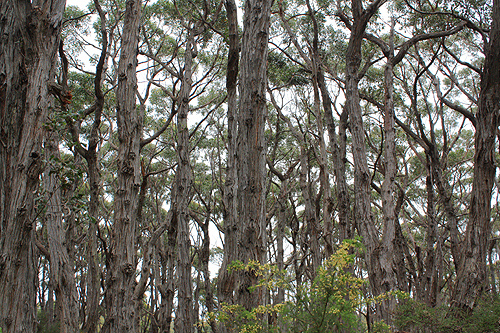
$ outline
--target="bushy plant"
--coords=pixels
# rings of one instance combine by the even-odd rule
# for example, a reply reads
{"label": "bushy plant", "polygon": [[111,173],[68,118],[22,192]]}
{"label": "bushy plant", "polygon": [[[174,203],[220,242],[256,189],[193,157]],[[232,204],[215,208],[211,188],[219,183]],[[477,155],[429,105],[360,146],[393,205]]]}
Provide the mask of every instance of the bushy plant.
{"label": "bushy plant", "polygon": [[[363,326],[357,312],[367,301],[363,296],[362,290],[365,280],[355,277],[348,268],[354,262],[355,250],[361,248],[361,243],[356,240],[348,240],[341,245],[334,255],[324,262],[313,281],[299,286],[293,286],[291,277],[283,271],[279,271],[275,265],[261,265],[256,262],[251,262],[246,265],[240,262],[234,262],[229,269],[236,270],[250,270],[260,278],[259,284],[252,288],[263,288],[274,289],[280,287],[287,289],[288,298],[283,304],[263,305],[249,311],[238,305],[223,304],[218,312],[211,314],[211,319],[219,322],[234,331],[250,333],[269,332],[355,332],[362,331]],[[269,325],[269,317],[277,318],[273,326]]]}
{"label": "bushy plant", "polygon": [[426,333],[430,332],[434,333],[450,333],[454,332],[473,333],[493,333],[500,332],[500,298],[497,296],[486,296],[480,300],[472,312],[464,310],[451,308],[447,305],[443,305],[438,307],[430,307],[424,303],[413,300],[409,300],[399,305],[395,318],[395,325],[402,330],[409,330],[416,333]]}
{"label": "bushy plant", "polygon": [[298,286],[296,294],[293,298],[285,303],[282,312],[282,318],[286,321],[285,325],[293,332],[351,332],[358,331],[360,320],[357,314],[357,310],[364,302],[362,290],[365,280],[355,277],[348,268],[354,261],[355,254],[352,249],[361,247],[357,240],[350,240],[343,243],[333,256],[327,259],[317,272],[317,276],[312,283]]}
{"label": "bushy plant", "polygon": [[37,333],[55,333],[60,332],[60,326],[59,322],[51,323],[49,323],[48,313],[44,310],[40,309],[38,309],[37,314]]}

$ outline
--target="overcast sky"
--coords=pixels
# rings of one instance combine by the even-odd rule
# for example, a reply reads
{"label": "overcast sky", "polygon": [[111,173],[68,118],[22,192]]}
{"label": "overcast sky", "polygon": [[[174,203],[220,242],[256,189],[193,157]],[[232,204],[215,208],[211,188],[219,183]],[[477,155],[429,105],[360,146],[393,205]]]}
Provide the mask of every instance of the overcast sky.
{"label": "overcast sky", "polygon": [[69,6],[77,6],[83,9],[87,7],[88,1],[86,0],[67,0],[66,5]]}

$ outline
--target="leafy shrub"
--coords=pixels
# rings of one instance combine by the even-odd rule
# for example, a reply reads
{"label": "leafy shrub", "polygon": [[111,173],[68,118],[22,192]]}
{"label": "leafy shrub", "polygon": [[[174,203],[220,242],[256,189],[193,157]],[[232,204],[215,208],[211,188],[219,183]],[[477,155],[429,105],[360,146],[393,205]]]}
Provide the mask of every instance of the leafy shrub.
{"label": "leafy shrub", "polygon": [[407,330],[417,333],[431,332],[440,333],[462,332],[467,333],[500,333],[500,297],[487,296],[479,302],[471,313],[457,309],[452,309],[446,305],[433,308],[428,306],[424,303],[413,300],[409,300],[399,305],[395,318],[395,325],[402,330]]}
{"label": "leafy shrub", "polygon": [[[210,314],[210,319],[217,321],[234,331],[248,333],[271,332],[355,332],[362,331],[364,326],[356,311],[368,301],[363,298],[362,288],[366,280],[355,277],[348,268],[354,261],[355,254],[353,250],[362,246],[358,240],[349,240],[344,242],[336,252],[320,268],[314,281],[300,286],[294,286],[290,277],[283,271],[279,271],[275,265],[261,265],[256,262],[251,262],[246,265],[240,262],[235,262],[231,265],[230,270],[243,270],[252,271],[261,279],[254,288],[264,287],[270,289],[281,287],[287,289],[288,299],[283,304],[263,305],[249,311],[238,305],[223,304],[218,312]],[[269,325],[265,319],[271,317],[278,318],[274,325]]]}
{"label": "leafy shrub", "polygon": [[357,310],[364,302],[362,290],[365,280],[353,276],[348,268],[354,261],[355,254],[350,250],[360,247],[360,242],[353,240],[348,240],[319,268],[316,277],[312,283],[303,285],[298,287],[294,299],[285,303],[282,312],[282,318],[287,321],[285,325],[290,328],[290,332],[334,332],[338,331],[355,332],[360,325],[360,320],[357,314]]}
{"label": "leafy shrub", "polygon": [[37,317],[37,333],[55,333],[60,332],[60,326],[59,322],[57,322],[50,324],[49,321],[48,314],[45,310],[39,309],[38,308]]}

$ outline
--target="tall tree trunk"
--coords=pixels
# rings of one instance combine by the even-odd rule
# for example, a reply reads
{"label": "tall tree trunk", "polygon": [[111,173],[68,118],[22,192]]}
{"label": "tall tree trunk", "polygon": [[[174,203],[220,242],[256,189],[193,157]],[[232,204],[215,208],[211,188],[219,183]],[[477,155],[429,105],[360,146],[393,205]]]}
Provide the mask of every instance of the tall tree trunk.
{"label": "tall tree trunk", "polygon": [[[393,63],[394,55],[394,20],[391,25],[389,53],[384,72],[384,88],[385,92],[384,101],[384,131],[385,135],[384,148],[385,169],[384,178],[381,189],[382,209],[384,221],[379,261],[380,261],[381,273],[380,289],[379,293],[387,292],[392,290],[396,287],[395,264],[395,256],[396,222],[396,213],[395,182],[397,171],[395,146],[396,142],[394,114],[394,99],[393,95],[394,85],[393,81],[394,73]],[[395,300],[391,296],[379,302],[379,309],[389,314],[383,317],[388,321],[389,315],[395,310]]]}
{"label": "tall tree trunk", "polygon": [[86,248],[87,262],[88,262],[86,286],[87,291],[86,298],[86,307],[83,330],[88,333],[93,333],[97,332],[97,326],[99,318],[98,312],[100,295],[100,283],[98,267],[97,238],[97,232],[99,216],[99,204],[100,182],[100,176],[98,166],[98,152],[91,148],[94,141],[91,136],[87,158],[87,172],[89,181],[90,197],[88,210],[89,222],[87,231]]}
{"label": "tall tree trunk", "polygon": [[[318,65],[317,77],[318,79],[318,86],[320,90],[324,112],[324,119],[328,134],[330,148],[332,152],[333,170],[335,177],[335,191],[337,200],[337,204],[339,223],[339,235],[338,240],[341,244],[344,239],[352,238],[352,229],[350,213],[350,199],[346,177],[346,134],[348,113],[345,109],[340,116],[339,125],[339,131],[337,135],[335,123],[333,117],[332,102],[328,91],[322,67]],[[319,53],[317,62],[320,65]]]}
{"label": "tall tree trunk", "polygon": [[118,84],[116,92],[117,104],[117,122],[119,143],[117,161],[117,182],[114,203],[114,222],[112,227],[110,269],[108,280],[108,288],[106,298],[107,317],[103,328],[103,332],[139,332],[139,315],[136,311],[135,302],[141,302],[134,295],[136,284],[136,268],[137,264],[136,239],[138,220],[139,189],[141,185],[140,148],[143,117],[136,106],[137,78],[136,74],[139,27],[141,19],[142,4],[141,0],[127,0],[126,7],[118,72]]}
{"label": "tall tree trunk", "polygon": [[[451,252],[456,271],[459,271],[460,256],[461,254],[459,238],[458,219],[457,209],[455,206],[452,193],[449,182],[446,177],[444,171],[444,166],[446,158],[444,154],[440,157],[435,139],[435,134],[433,126],[430,126],[430,141],[423,133],[423,126],[421,117],[417,110],[417,85],[419,81],[415,80],[413,88],[414,96],[412,99],[412,106],[413,110],[417,116],[417,122],[421,133],[422,139],[425,144],[424,148],[426,152],[426,156],[430,158],[430,168],[433,173],[431,178],[436,187],[448,221],[448,226],[450,234],[450,238]],[[419,55],[419,62],[426,68],[426,73],[432,78],[438,97],[442,97],[439,86],[439,78],[433,74],[428,68],[430,64],[426,65]]]}
{"label": "tall tree trunk", "polygon": [[323,117],[321,113],[320,101],[318,83],[318,75],[317,64],[313,61],[315,63],[313,73],[313,81],[315,105],[315,110],[318,129],[318,134],[319,150],[316,154],[320,170],[320,193],[317,194],[322,197],[322,198],[323,230],[322,237],[324,241],[325,248],[324,251],[327,258],[333,254],[333,245],[332,204],[330,181],[330,172],[329,170],[326,146],[324,138],[324,128]]}
{"label": "tall tree trunk", "polygon": [[426,222],[426,256],[425,260],[424,271],[419,273],[417,281],[415,281],[416,287],[416,298],[422,301],[425,301],[428,306],[436,306],[437,294],[437,280],[438,274],[435,248],[437,236],[437,222],[435,208],[435,198],[433,184],[434,184],[433,175],[433,165],[430,160],[430,158],[427,154],[426,162],[427,174],[426,181],[427,199]]}
{"label": "tall tree trunk", "polygon": [[[69,188],[64,189],[62,196],[65,198],[64,203],[66,210],[64,215],[65,229],[65,237],[67,250],[69,258],[76,264],[77,254],[76,247],[77,239],[76,235],[77,215],[71,202],[70,199],[73,198],[76,191],[82,183],[80,179],[73,182]],[[84,302],[82,300],[82,294],[79,290],[82,283],[85,283],[85,278],[82,278],[80,282],[75,279],[76,297],[79,322],[79,326],[84,317],[84,313],[83,310],[85,306]],[[81,157],[78,153],[73,153],[73,162],[77,170],[81,165]],[[76,274],[77,266],[72,267]]]}
{"label": "tall tree trunk", "polygon": [[[99,60],[96,66],[96,73],[94,79],[94,87],[95,101],[89,110],[94,111],[94,119],[88,139],[88,149],[85,149],[80,142],[80,121],[75,123],[70,117],[66,117],[67,126],[74,144],[74,151],[87,161],[87,170],[90,198],[88,208],[88,224],[86,242],[86,260],[88,264],[86,272],[86,278],[80,282],[86,286],[84,313],[81,317],[83,322],[82,330],[87,333],[96,333],[99,319],[100,283],[99,263],[97,249],[97,241],[99,214],[100,182],[99,157],[98,151],[100,139],[100,128],[102,112],[104,107],[104,94],[102,90],[102,81],[107,68],[108,48],[108,33],[106,29],[106,16],[100,5],[99,0],[94,0],[94,4],[99,14],[100,19],[101,41],[102,48]],[[62,68],[62,92],[66,94],[69,92],[67,81],[68,81],[68,70],[69,64],[64,52],[63,45],[61,42],[59,52]],[[65,112],[68,106],[62,101],[61,107]]]}
{"label": "tall tree trunk", "polygon": [[[46,209],[46,220],[48,243],[48,248],[50,255],[50,282],[55,294],[56,299],[55,304],[55,319],[59,324],[60,332],[77,332],[79,328],[77,300],[77,293],[75,281],[74,264],[68,253],[65,236],[63,222],[61,192],[60,185],[54,165],[49,164],[45,171],[43,184],[48,197]],[[59,142],[58,135],[53,132],[49,132],[45,144],[45,153],[51,161],[59,159]]]}
{"label": "tall tree trunk", "polygon": [[[100,274],[98,270],[99,262],[98,263],[97,242],[98,225],[99,217],[100,181],[99,158],[98,148],[100,137],[99,131],[101,122],[102,113],[104,106],[104,94],[102,90],[102,82],[103,76],[106,70],[106,64],[108,44],[108,37],[106,29],[106,17],[102,9],[98,0],[93,0],[100,17],[101,23],[102,48],[101,53],[96,69],[96,75],[94,79],[95,106],[94,117],[94,121],[91,130],[89,140],[88,149],[83,152],[83,156],[86,160],[87,164],[87,170],[90,194],[90,198],[88,210],[89,222],[87,233],[87,240],[86,249],[88,266],[87,275],[87,305],[83,329],[87,333],[96,333],[99,319],[100,283]],[[76,149],[81,152],[84,149]]]}
{"label": "tall tree trunk", "polygon": [[[312,181],[308,176],[310,172],[310,165],[308,155],[307,141],[301,138],[300,156],[299,183],[304,203],[304,210],[303,217],[306,230],[304,237],[304,243],[302,247],[309,250],[311,259],[310,266],[310,278],[314,278],[321,264],[321,253],[319,241],[320,235],[320,231],[316,207],[313,197],[313,188]],[[306,258],[306,253],[303,254]]]}
{"label": "tall tree trunk", "polygon": [[[289,182],[288,177],[281,181],[281,187],[279,195],[277,199],[278,203],[277,230],[276,232],[277,246],[277,253],[276,262],[278,269],[281,273],[285,268],[284,263],[284,248],[285,228],[287,223],[288,209],[287,200],[289,193]],[[281,285],[278,289],[274,304],[280,304],[285,302],[285,290]],[[283,330],[282,321],[280,321],[280,325]]]}
{"label": "tall tree trunk", "polygon": [[[205,221],[198,223],[203,233],[203,239],[199,255],[200,265],[201,263],[201,268],[204,278],[205,300],[205,304],[207,313],[212,313],[214,310],[214,300],[213,289],[210,277],[210,271],[209,267],[210,261],[210,240],[209,227],[211,219],[211,211],[210,204],[206,206],[207,208],[207,214],[205,217]],[[209,324],[211,328],[213,333],[217,333],[217,328],[216,323],[213,319],[209,319]]]}
{"label": "tall tree trunk", "polygon": [[4,332],[34,332],[36,323],[36,284],[37,276],[34,243],[36,219],[37,213],[34,201],[42,168],[42,151],[43,127],[49,111],[49,82],[53,81],[54,65],[60,38],[60,32],[65,4],[65,0],[39,1],[37,6],[28,1],[3,0],[0,4],[0,170],[0,326]]}
{"label": "tall tree trunk", "polygon": [[[266,169],[265,162],[266,146],[264,134],[266,107],[267,65],[269,27],[272,0],[245,0],[244,26],[241,51],[240,96],[238,124],[237,157],[236,161],[238,181],[237,197],[238,215],[241,226],[238,237],[239,252],[237,258],[245,264],[252,260],[265,263],[266,245],[265,184]],[[263,297],[260,291],[252,295],[249,288],[257,282],[257,277],[254,272],[241,271],[237,273],[236,289],[236,302],[247,309],[251,309],[262,303]]]}
{"label": "tall tree trunk", "polygon": [[[358,86],[359,80],[359,69],[361,62],[361,49],[363,38],[368,22],[376,12],[383,1],[377,0],[364,9],[360,0],[351,0],[352,8],[353,22],[350,28],[351,33],[346,54],[346,90],[345,94],[346,100],[345,106],[350,120],[350,130],[352,137],[352,149],[354,168],[354,178],[355,196],[354,219],[357,224],[358,231],[361,236],[366,247],[365,255],[371,290],[375,297],[386,290],[384,272],[381,266],[380,257],[382,248],[378,237],[378,233],[371,216],[371,175],[368,167],[365,140],[365,134]],[[389,321],[389,315],[384,306],[378,306],[375,319]]]}
{"label": "tall tree trunk", "polygon": [[[161,302],[159,314],[159,326],[161,332],[170,332],[172,321],[172,314],[174,306],[175,285],[174,281],[175,259],[177,232],[177,223],[175,214],[171,214],[170,221],[167,232],[167,241],[165,250],[161,249],[159,253],[164,253],[161,259],[162,263],[163,272],[161,283],[158,287],[161,294]],[[161,246],[163,247],[163,242]]]}
{"label": "tall tree trunk", "polygon": [[174,324],[175,332],[184,333],[194,332],[194,327],[192,289],[190,244],[189,223],[190,219],[189,215],[188,206],[191,199],[193,177],[189,159],[190,148],[189,141],[189,132],[187,122],[187,118],[189,110],[189,98],[192,86],[192,81],[193,49],[195,45],[194,37],[196,26],[189,30],[184,60],[184,70],[179,98],[180,103],[177,115],[177,157],[178,165],[175,176],[174,188],[172,192],[172,209],[175,221],[177,222],[177,278],[178,294],[177,298],[178,304]]}
{"label": "tall tree trunk", "polygon": [[[342,111],[339,122],[339,129],[338,136],[335,136],[335,130],[331,108],[327,109],[325,107],[325,114],[332,150],[335,180],[335,191],[337,199],[339,226],[339,242],[353,237],[353,224],[351,220],[350,201],[350,197],[346,174],[346,164],[347,138],[346,134],[347,130],[348,113],[346,109]],[[326,84],[319,84],[322,90],[326,89]]]}
{"label": "tall tree trunk", "polygon": [[[346,156],[346,139],[347,117],[347,112],[343,111],[341,115],[339,126],[339,132],[337,135],[335,123],[333,118],[332,103],[326,84],[323,70],[320,66],[317,73],[318,84],[322,98],[322,102],[324,110],[324,121],[328,132],[330,148],[332,152],[333,170],[335,177],[335,192],[337,200],[337,206],[339,222],[339,235],[338,240],[340,243],[344,240],[352,237],[350,215],[350,201],[346,177],[346,170],[345,166]],[[327,255],[333,255],[327,249]],[[333,242],[333,237],[330,236],[330,242]],[[329,214],[333,213],[329,209]],[[328,203],[331,205],[334,203]]]}
{"label": "tall tree trunk", "polygon": [[229,42],[228,61],[226,79],[226,84],[228,105],[227,116],[228,121],[226,178],[224,188],[224,255],[222,264],[219,271],[218,286],[218,293],[219,303],[225,303],[232,304],[235,285],[234,274],[229,272],[228,268],[231,263],[237,259],[237,241],[239,224],[237,222],[237,197],[236,193],[237,185],[236,158],[237,132],[237,116],[238,112],[237,103],[237,83],[239,67],[239,44],[237,14],[237,7],[234,0],[226,0],[225,4],[229,27]]}
{"label": "tall tree trunk", "polygon": [[[323,196],[323,238],[325,242],[325,257],[328,258],[333,254],[333,236],[332,213],[333,204],[332,203],[330,182],[329,178],[330,172],[328,166],[326,150],[326,145],[324,139],[324,121],[331,127],[333,124],[333,119],[330,119],[331,113],[331,101],[326,86],[321,87],[324,82],[324,76],[321,67],[322,66],[319,47],[319,29],[315,14],[309,0],[307,0],[308,13],[313,23],[313,45],[311,59],[312,75],[315,110],[318,127],[319,155],[317,159],[320,169],[320,181],[323,192],[319,194]],[[321,94],[324,116],[321,115],[321,109],[320,94]],[[334,141],[336,137],[331,137],[331,128],[329,128],[330,141]]]}
{"label": "tall tree trunk", "polygon": [[491,214],[491,195],[496,173],[495,156],[496,135],[499,122],[500,94],[500,0],[493,0],[492,23],[489,35],[489,41],[486,46],[484,63],[481,75],[480,94],[479,98],[475,139],[474,172],[473,185],[470,204],[469,219],[467,226],[465,239],[455,286],[452,297],[452,305],[461,308],[470,309],[474,307],[476,301],[484,291],[487,286],[487,269],[486,260],[492,227]]}
{"label": "tall tree trunk", "polygon": [[[298,241],[301,236],[299,233],[299,220],[296,214],[297,209],[293,203],[293,200],[289,200],[292,206],[291,212],[295,212],[290,224],[291,234],[291,241],[293,249],[292,253],[296,284],[300,285],[302,280],[303,270],[303,264],[299,265],[299,253],[298,246],[300,242]],[[305,155],[303,148],[305,144],[303,137],[286,116],[281,112],[281,108],[277,103],[271,90],[268,92],[273,106],[277,111],[279,117],[286,122],[287,125],[292,134],[300,144],[300,148],[299,165],[304,163],[302,156]],[[299,186],[304,186],[301,184],[302,170],[299,169]],[[286,197],[282,198],[280,196],[280,207],[286,203],[283,201]],[[284,177],[280,177],[283,183],[288,179]],[[310,213],[305,209],[304,213],[306,216]],[[289,184],[282,184],[282,191],[284,190],[284,186]],[[281,212],[278,217],[279,219],[281,216]],[[304,200],[305,203],[307,200]]]}

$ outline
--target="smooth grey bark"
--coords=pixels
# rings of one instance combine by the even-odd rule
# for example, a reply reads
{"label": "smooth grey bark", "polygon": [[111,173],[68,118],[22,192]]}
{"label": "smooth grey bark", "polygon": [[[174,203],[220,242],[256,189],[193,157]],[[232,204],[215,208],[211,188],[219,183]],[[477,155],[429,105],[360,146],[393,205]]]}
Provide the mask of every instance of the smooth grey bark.
{"label": "smooth grey bark", "polygon": [[117,170],[116,190],[114,200],[114,214],[111,239],[110,264],[107,280],[106,301],[106,317],[102,332],[138,332],[140,313],[136,312],[137,307],[136,302],[140,302],[142,298],[137,298],[134,293],[137,282],[135,281],[137,262],[136,237],[138,221],[138,213],[139,191],[142,181],[140,158],[140,152],[143,122],[143,117],[136,106],[137,78],[136,74],[137,62],[137,54],[142,7],[142,0],[127,0],[126,6],[118,71],[118,83],[116,91],[117,105],[117,127],[119,144],[117,158]]}
{"label": "smooth grey bark", "polygon": [[496,173],[495,152],[497,134],[499,122],[500,96],[500,0],[494,0],[492,8],[492,22],[489,33],[489,40],[485,48],[485,58],[481,74],[480,92],[479,96],[475,139],[474,174],[470,205],[469,216],[457,277],[452,296],[452,305],[459,308],[472,309],[478,299],[486,290],[488,281],[486,260],[492,227],[491,214],[491,196]]}
{"label": "smooth grey bark", "polygon": [[43,127],[49,111],[49,83],[54,81],[54,65],[59,44],[62,19],[65,6],[65,0],[43,1],[36,2],[3,0],[0,4],[0,326],[4,332],[34,332],[36,323],[36,309],[35,305],[37,272],[36,267],[36,255],[34,246],[35,228],[37,213],[34,201],[39,183],[39,176],[43,168],[42,143],[44,132]]}
{"label": "smooth grey bark", "polygon": [[[237,208],[240,227],[238,234],[238,260],[246,264],[253,260],[264,264],[266,260],[266,247],[265,184],[266,169],[265,162],[266,146],[264,133],[266,110],[267,63],[271,0],[245,0],[244,25],[241,50],[240,85],[240,94],[238,124],[237,153],[236,163],[238,180],[237,197]],[[261,289],[252,292],[248,289],[258,281],[255,273],[251,271],[238,271],[236,275],[236,303],[249,310],[263,303],[264,296]]]}

